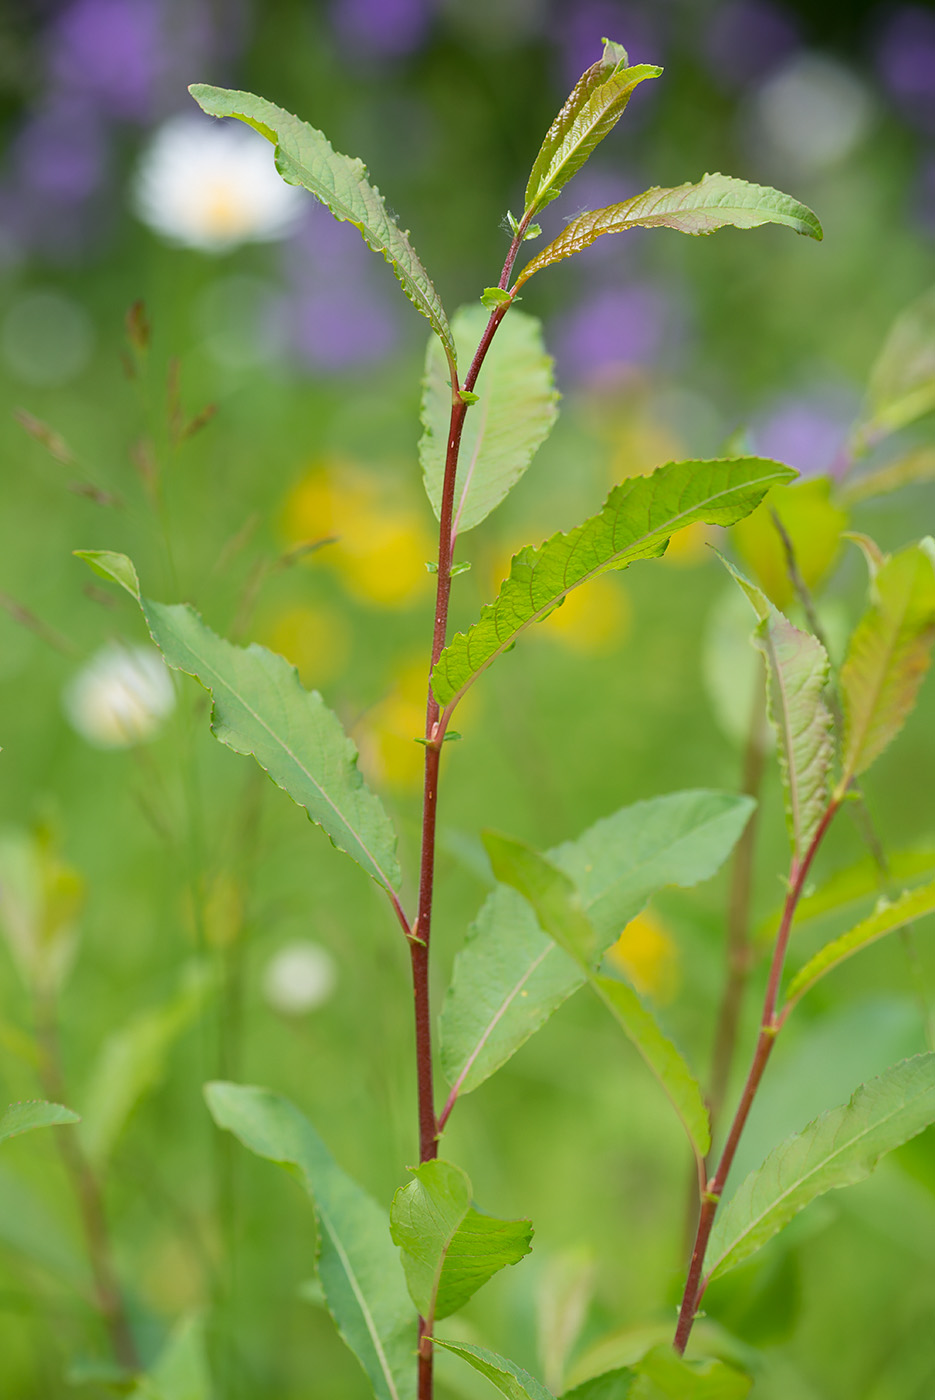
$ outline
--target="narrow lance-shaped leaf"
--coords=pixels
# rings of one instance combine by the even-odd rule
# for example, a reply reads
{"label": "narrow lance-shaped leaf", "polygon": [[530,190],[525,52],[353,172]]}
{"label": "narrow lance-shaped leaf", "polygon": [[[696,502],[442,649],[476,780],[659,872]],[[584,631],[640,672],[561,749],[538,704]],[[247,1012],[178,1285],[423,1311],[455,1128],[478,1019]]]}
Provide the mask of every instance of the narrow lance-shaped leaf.
{"label": "narrow lance-shaped leaf", "polygon": [[76,551],[96,572],[122,584],[140,603],[152,637],[169,666],[192,676],[213,695],[211,730],[220,741],[238,753],[252,754],[275,782],[323,828],[335,846],[350,855],[379,884],[392,893],[400,884],[395,832],[379,799],[366,787],[357,765],[358,751],[318,692],[303,689],[295,668],[282,657],[255,643],[243,649],[217,636],[189,605],[163,605],[142,597],[134,567],[127,557],[99,551]]}
{"label": "narrow lance-shaped leaf", "polygon": [[797,233],[821,240],[823,234],[819,220],[809,208],[782,192],[717,173],[705,175],[699,182],[666,189],[656,187],[621,203],[581,214],[569,222],[559,236],[539,252],[522,270],[516,279],[515,290],[519,288],[537,272],[588,247],[604,235],[622,232],[635,227],[667,227],[693,235],[704,235],[726,226],[748,229],[770,223],[788,226]]}
{"label": "narrow lance-shaped leaf", "polygon": [[756,646],[764,655],[768,674],[767,695],[768,716],[777,736],[777,748],[785,798],[786,819],[795,861],[801,862],[829,805],[829,777],[833,754],[832,735],[833,719],[823,695],[830,676],[830,662],[822,644],[813,636],[795,627],[775,608],[763,592],[726,561],[722,560],[747,596],[760,620],[753,637]]}
{"label": "narrow lance-shaped leaf", "polygon": [[927,1052],[892,1067],[883,1074],[858,1088],[848,1103],[825,1112],[801,1132],[785,1140],[770,1153],[761,1166],[749,1175],[716,1218],[706,1258],[710,1278],[720,1276],[752,1255],[820,1194],[862,1181],[872,1171],[880,1157],[918,1134],[935,1121],[935,1054]]}
{"label": "narrow lance-shaped leaf", "polygon": [[871,371],[865,413],[855,435],[858,449],[902,428],[935,409],[935,285],[904,311],[896,320]]}
{"label": "narrow lance-shaped leaf", "polygon": [[537,548],[527,547],[514,556],[509,577],[502,584],[497,600],[483,608],[479,620],[465,633],[456,634],[441,655],[432,675],[432,687],[439,704],[449,712],[477,677],[533,623],[546,617],[572,589],[611,569],[622,570],[638,560],[662,556],[673,533],[696,521],[729,526],[753,510],[771,487],[788,481],[796,475],[792,469],[767,459],[737,458],[728,460],[671,462],[647,476],[630,479],[614,488],[601,511],[567,534],[558,533]]}
{"label": "narrow lance-shaped leaf", "polygon": [[707,1109],[699,1085],[678,1050],[663,1033],[651,1012],[630,987],[597,973],[592,965],[598,941],[582,910],[573,881],[549,861],[524,844],[492,833],[486,833],[484,839],[496,877],[516,889],[531,905],[539,923],[580,966],[591,985],[623,1029],[671,1101],[698,1158],[703,1160],[710,1148],[710,1125]]}
{"label": "narrow lance-shaped leaf", "polygon": [[516,1363],[496,1353],[469,1343],[450,1341],[435,1337],[434,1344],[460,1357],[487,1379],[509,1400],[555,1400],[550,1391]]}
{"label": "narrow lance-shaped leaf", "polygon": [[[466,414],[462,436],[453,518],[455,535],[472,528],[483,520],[504,498],[528,468],[534,454],[549,433],[557,415],[551,358],[544,351],[539,320],[514,309],[502,322],[487,354],[474,391],[479,398]],[[423,432],[419,450],[426,490],[436,516],[440,513],[451,405],[450,370],[436,338],[430,338],[427,350],[422,403]],[[482,306],[461,308],[453,318],[452,329],[461,358],[469,360],[483,333],[489,316]]]}
{"label": "narrow lance-shaped leaf", "polygon": [[838,496],[845,505],[850,506],[884,495],[890,494],[907,486],[931,483],[935,478],[935,448],[926,446],[916,448],[882,466],[856,476],[849,477],[839,488]]}
{"label": "narrow lance-shaped leaf", "polygon": [[628,55],[621,45],[606,39],[601,59],[589,67],[578,81],[547,133],[530,174],[525,197],[525,212],[530,215],[559,194],[562,188],[584,164],[597,146],[611,131],[624,110],[634,89],[641,81],[659,76],[663,69],[652,65],[629,66]]}
{"label": "narrow lance-shaped leaf", "polygon": [[[501,884],[485,902],[458,956],[441,1019],[441,1059],[446,1076],[460,1094],[475,1089],[510,1057],[586,979],[581,967],[540,929],[529,903],[513,890]],[[748,821],[754,805],[748,797],[701,790],[675,793],[628,806],[597,823],[579,837],[549,852],[549,858],[574,881],[602,953],[655,892],[666,885],[690,886],[710,877],[726,859]]]}
{"label": "narrow lance-shaped leaf", "polygon": [[[810,922],[820,920],[833,914],[843,914],[852,907],[858,913],[859,906],[880,896],[880,869],[872,855],[868,854],[858,861],[836,871],[816,890],[799,901],[796,910],[795,927],[799,931]],[[926,846],[906,851],[886,852],[890,880],[897,884],[935,875],[935,849]],[[782,904],[756,928],[755,939],[758,944],[771,944],[781,921]]]}
{"label": "narrow lance-shaped leaf", "polygon": [[415,1391],[414,1317],[398,1253],[391,1240],[387,1215],[335,1162],[310,1123],[289,1101],[262,1088],[215,1082],[205,1086],[207,1104],[218,1126],[232,1132],[253,1153],[294,1170],[314,1201],[319,1227],[318,1273],[329,1309],[347,1346],[356,1354],[373,1387],[377,1400],[410,1400]]}
{"label": "narrow lance-shaped leaf", "polygon": [[249,93],[196,83],[188,88],[193,98],[209,116],[236,118],[253,127],[275,146],[276,169],[287,183],[304,187],[320,200],[338,221],[348,221],[358,228],[369,247],[380,253],[391,266],[407,297],[428,320],[446,350],[453,365],[456,361],[456,351],[448,321],[437,292],[407,236],[389,214],[379,190],[368,182],[366,166],[358,159],[336,153],[323,133],[273,103]]}
{"label": "narrow lance-shaped leaf", "polygon": [[787,1003],[794,1003],[828,973],[856,953],[889,934],[920,918],[935,912],[935,881],[903,893],[891,902],[884,902],[867,918],[846,933],[830,942],[805,964],[792,980],[787,991]]}
{"label": "narrow lance-shaped leaf", "polygon": [[929,538],[896,554],[877,570],[872,587],[872,602],[852,636],[840,676],[845,722],[840,792],[870,766],[900,730],[915,703],[918,691],[929,665],[932,645],[935,640],[935,541]]}
{"label": "narrow lance-shaped leaf", "polygon": [[37,1128],[78,1123],[78,1115],[60,1104],[37,1100],[16,1103],[7,1108],[0,1116],[0,1142]]}
{"label": "narrow lance-shaped leaf", "polygon": [[413,1180],[396,1192],[389,1216],[393,1241],[399,1246],[410,1295],[430,1331],[435,1321],[455,1313],[500,1269],[517,1263],[530,1252],[532,1228],[529,1220],[503,1220],[478,1213],[472,1206],[472,1186],[465,1172],[449,1162],[437,1159],[412,1169]]}

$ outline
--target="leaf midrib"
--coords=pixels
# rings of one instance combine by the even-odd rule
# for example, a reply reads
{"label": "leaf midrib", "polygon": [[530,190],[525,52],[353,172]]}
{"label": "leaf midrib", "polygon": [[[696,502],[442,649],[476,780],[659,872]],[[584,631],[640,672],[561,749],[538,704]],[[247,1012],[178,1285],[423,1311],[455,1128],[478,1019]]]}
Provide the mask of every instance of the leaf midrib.
{"label": "leaf midrib", "polygon": [[313,1189],[312,1196],[316,1201],[319,1217],[326,1229],[330,1240],[339,1258],[360,1310],[388,1387],[392,1400],[400,1400],[399,1393],[368,1303],[359,1283],[355,1272],[327,1210],[319,1204]]}

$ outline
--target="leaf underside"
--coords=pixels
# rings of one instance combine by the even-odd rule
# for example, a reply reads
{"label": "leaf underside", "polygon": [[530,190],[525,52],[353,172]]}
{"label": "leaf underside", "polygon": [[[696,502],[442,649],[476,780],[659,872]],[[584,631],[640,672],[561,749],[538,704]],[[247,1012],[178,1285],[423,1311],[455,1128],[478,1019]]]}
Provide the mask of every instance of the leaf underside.
{"label": "leaf underside", "polygon": [[693,235],[704,235],[726,226],[748,229],[770,223],[785,225],[798,233],[820,240],[823,236],[819,220],[810,209],[780,191],[716,173],[706,175],[697,183],[688,182],[675,188],[653,188],[624,202],[584,213],[569,222],[561,234],[537,254],[520,272],[515,285],[517,290],[538,271],[588,247],[604,235],[622,232],[634,227],[666,227]]}
{"label": "leaf underside", "polygon": [[[482,521],[505,497],[527,469],[537,449],[549,433],[557,415],[557,395],[552,378],[552,359],[545,353],[539,320],[514,309],[500,324],[473,390],[479,396],[466,415],[462,436],[453,515],[454,534],[464,533]],[[451,406],[450,371],[437,339],[430,338],[427,349],[421,413],[423,429],[419,453],[427,494],[437,518],[440,514]],[[462,360],[468,363],[488,323],[488,313],[480,305],[461,308],[453,317],[452,332]]]}
{"label": "leaf underside", "polygon": [[880,1157],[920,1133],[935,1120],[935,1054],[927,1052],[892,1067],[883,1074],[859,1087],[847,1104],[827,1111],[802,1131],[779,1144],[744,1182],[717,1215],[706,1258],[710,1278],[722,1275],[757,1251],[814,1199],[828,1191],[859,1182],[872,1171]]}
{"label": "leaf underside", "polygon": [[253,127],[276,147],[276,168],[287,183],[304,187],[323,203],[337,220],[350,222],[359,230],[370,248],[382,254],[391,266],[407,297],[426,318],[455,364],[456,352],[450,326],[437,292],[406,234],[389,214],[379,190],[368,182],[366,166],[358,159],[336,153],[323,133],[276,105],[253,94],[201,84],[190,85],[189,92],[207,114],[217,117],[233,117]]}
{"label": "leaf underside", "polygon": [[318,1273],[328,1307],[345,1342],[357,1357],[372,1384],[377,1400],[410,1400],[415,1391],[414,1317],[399,1256],[390,1238],[388,1216],[335,1162],[310,1123],[289,1101],[264,1089],[221,1082],[206,1085],[205,1095],[215,1123],[233,1133],[252,1153],[294,1170],[313,1199],[319,1227]]}
{"label": "leaf underside", "polygon": [[638,560],[662,556],[673,533],[696,521],[729,526],[753,510],[770,488],[794,478],[795,472],[781,464],[760,458],[735,458],[722,461],[689,461],[667,464],[647,476],[630,479],[613,488],[601,512],[567,534],[558,533],[537,548],[526,547],[513,558],[510,575],[501,586],[497,599],[483,608],[479,620],[465,633],[457,633],[442,653],[432,673],[432,687],[439,704],[449,712],[472,683],[528,626],[549,614],[572,589],[609,570],[622,570]]}
{"label": "leaf underside", "polygon": [[[529,904],[515,891],[501,885],[487,898],[455,960],[454,973],[441,1016],[441,1061],[447,1079],[463,1093],[476,1089],[510,1057],[586,979],[580,967],[541,930]],[[754,805],[749,798],[700,790],[672,794],[628,806],[598,822],[576,840],[552,849],[548,857],[575,882],[587,917],[596,932],[599,951],[605,950],[657,890],[671,884],[688,887],[710,877],[726,859],[748,821]]]}

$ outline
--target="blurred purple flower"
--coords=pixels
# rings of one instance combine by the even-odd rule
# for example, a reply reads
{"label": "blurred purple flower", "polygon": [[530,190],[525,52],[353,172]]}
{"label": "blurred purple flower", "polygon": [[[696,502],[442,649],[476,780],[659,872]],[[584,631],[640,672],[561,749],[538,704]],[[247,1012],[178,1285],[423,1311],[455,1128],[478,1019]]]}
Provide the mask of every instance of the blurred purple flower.
{"label": "blurred purple flower", "polygon": [[769,0],[730,0],[716,11],[703,40],[704,54],[713,77],[725,88],[736,89],[761,79],[790,55],[799,44],[800,36],[796,20],[785,9]]}
{"label": "blurred purple flower", "polygon": [[406,55],[419,47],[425,36],[436,5],[435,0],[334,0],[331,9],[332,22],[335,30],[342,39],[364,51],[380,57],[396,57]]}
{"label": "blurred purple flower", "polygon": [[931,235],[935,235],[935,155],[929,155],[923,163],[918,174],[915,198],[915,209],[916,215],[924,230]]}
{"label": "blurred purple flower", "polygon": [[93,110],[78,100],[58,99],[34,114],[16,137],[13,148],[14,167],[22,187],[52,201],[70,204],[81,203],[100,188],[105,175],[108,157],[107,141],[100,121]]}
{"label": "blurred purple flower", "polygon": [[597,291],[557,324],[553,337],[561,378],[578,382],[592,378],[613,367],[650,365],[658,359],[664,343],[670,333],[674,315],[670,301],[659,289],[642,284]]}
{"label": "blurred purple flower", "polygon": [[935,132],[935,13],[920,6],[903,6],[889,15],[878,38],[878,67],[884,84],[908,119],[930,132]]}
{"label": "blurred purple flower", "polygon": [[835,472],[840,464],[840,457],[858,406],[858,397],[848,389],[837,387],[807,396],[789,396],[776,403],[770,412],[753,428],[754,447],[757,452],[793,466],[805,476],[817,476]]}
{"label": "blurred purple flower", "polygon": [[[631,63],[658,63],[663,52],[658,26],[649,18],[648,7],[609,0],[584,0],[572,6],[561,7],[558,16],[558,43],[565,86],[570,89],[584,71],[600,58],[603,38],[607,37],[621,44],[627,50]],[[633,103],[643,100],[650,84],[641,86],[634,92]]]}
{"label": "blurred purple flower", "polygon": [[160,0],[74,0],[52,25],[49,35],[49,62],[51,78],[70,91],[83,93],[97,102],[108,116],[143,121],[152,115],[166,64],[165,17]]}

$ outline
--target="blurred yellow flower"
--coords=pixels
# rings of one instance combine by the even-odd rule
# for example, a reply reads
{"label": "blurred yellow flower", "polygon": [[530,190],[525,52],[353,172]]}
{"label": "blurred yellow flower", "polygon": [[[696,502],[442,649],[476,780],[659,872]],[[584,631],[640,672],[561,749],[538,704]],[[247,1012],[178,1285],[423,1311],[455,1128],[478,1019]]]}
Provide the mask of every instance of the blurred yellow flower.
{"label": "blurred yellow flower", "polygon": [[314,607],[299,605],[288,609],[278,616],[264,631],[261,642],[296,666],[303,682],[308,688],[315,688],[339,675],[343,669],[349,654],[348,627],[344,618],[335,610],[322,603]]}
{"label": "blurred yellow flower", "polygon": [[632,611],[629,597],[621,582],[608,574],[588,582],[567,595],[562,606],[554,611],[544,623],[544,633],[580,655],[596,656],[609,654],[617,648],[629,632]]}
{"label": "blurred yellow flower", "polygon": [[404,606],[431,592],[431,581],[424,564],[435,556],[437,546],[422,510],[397,495],[393,482],[343,458],[330,458],[314,465],[287,495],[282,518],[283,541],[290,548],[305,540],[335,535],[337,541],[315,559],[317,566],[325,565],[335,569],[348,592],[366,602],[384,607]]}
{"label": "blurred yellow flower", "polygon": [[697,522],[675,533],[671,538],[663,559],[678,568],[693,567],[706,561],[712,556],[707,546],[716,538],[716,528],[701,522]]}
{"label": "blurred yellow flower", "polygon": [[789,576],[785,547],[772,519],[773,510],[779,516],[794,548],[798,569],[807,587],[812,591],[820,586],[836,562],[841,546],[841,531],[848,527],[848,514],[832,498],[830,481],[825,477],[773,488],[765,502],[748,517],[730,529],[732,538],[744,565],[778,608],[785,609],[795,600],[795,590]]}
{"label": "blurred yellow flower", "polygon": [[661,1005],[668,1004],[676,997],[680,981],[680,961],[677,945],[662,920],[650,910],[645,910],[627,925],[607,954],[608,961],[625,975],[636,991]]}
{"label": "blurred yellow flower", "polygon": [[414,659],[401,669],[390,692],[369,711],[365,718],[365,728],[360,739],[362,762],[371,780],[401,791],[417,791],[423,780],[424,749],[416,740],[424,736],[428,678],[425,659]]}

